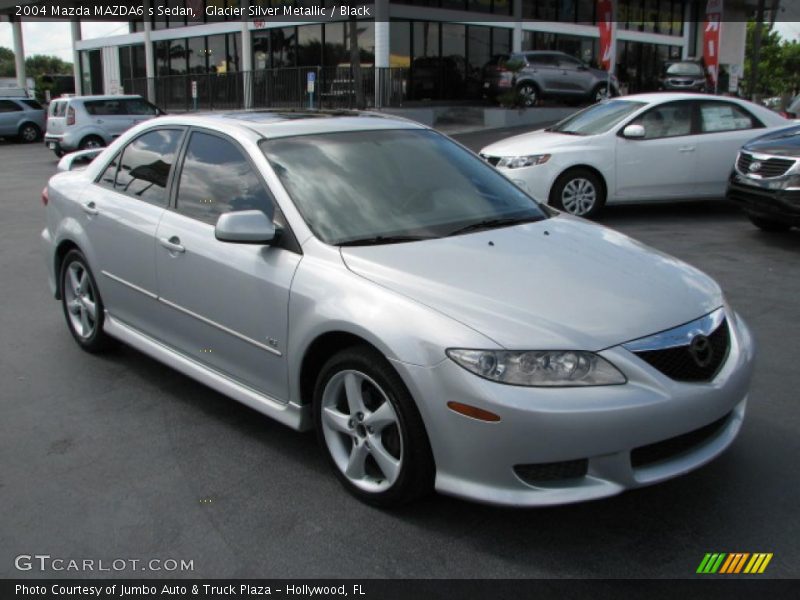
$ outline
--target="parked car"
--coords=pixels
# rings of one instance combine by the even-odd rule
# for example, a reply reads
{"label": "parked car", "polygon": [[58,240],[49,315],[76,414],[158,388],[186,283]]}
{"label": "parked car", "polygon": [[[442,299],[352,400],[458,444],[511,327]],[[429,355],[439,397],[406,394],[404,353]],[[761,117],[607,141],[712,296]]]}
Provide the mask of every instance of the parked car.
{"label": "parked car", "polygon": [[45,143],[59,157],[68,152],[106,146],[132,126],[165,113],[140,96],[130,95],[128,96],[76,96],[59,98],[50,102]]}
{"label": "parked car", "polygon": [[39,102],[34,99],[22,97],[0,97],[0,137],[12,137],[24,143],[36,142],[41,136],[45,128],[45,111]]}
{"label": "parked car", "polygon": [[708,84],[704,67],[701,63],[690,61],[680,61],[665,64],[659,82],[659,90],[666,91],[695,92],[707,92],[711,91]]}
{"label": "parked car", "polygon": [[789,102],[785,110],[782,114],[788,119],[797,120],[800,116],[800,95],[797,95]]}
{"label": "parked car", "polygon": [[783,117],[763,107],[740,99],[699,94],[653,93],[614,98],[579,111],[551,127],[501,140],[482,149],[481,156],[536,198],[577,216],[592,217],[597,215],[605,204],[716,198],[724,196],[731,165],[740,147],[747,141],[767,131],[788,125]]}
{"label": "parked car", "polygon": [[793,227],[800,227],[800,126],[795,125],[752,140],[743,146],[736,159],[727,190],[728,199],[740,205],[754,224],[765,231],[785,231]]}
{"label": "parked car", "polygon": [[[620,95],[616,77],[609,78],[608,73],[588,66],[580,60],[562,52],[538,51],[496,55],[484,67],[483,93],[490,99],[495,99],[502,94],[515,89],[523,106],[534,106],[541,97],[552,97],[566,100],[598,102],[610,96]],[[523,68],[515,73],[508,68],[508,64],[513,62],[523,64]]]}
{"label": "parked car", "polygon": [[83,152],[64,157],[44,193],[46,224],[42,237],[51,291],[61,301],[68,329],[81,349],[96,353],[116,338],[233,398],[298,430],[315,428],[323,451],[345,487],[362,500],[384,506],[407,501],[433,489],[478,501],[517,506],[545,505],[594,499],[681,475],[711,460],[734,441],[744,418],[754,351],[750,333],[713,280],[696,269],[611,230],[543,207],[466,149],[437,132],[407,120],[360,113],[314,112],[171,116],[140,125],[120,137],[82,170],[68,171]]}

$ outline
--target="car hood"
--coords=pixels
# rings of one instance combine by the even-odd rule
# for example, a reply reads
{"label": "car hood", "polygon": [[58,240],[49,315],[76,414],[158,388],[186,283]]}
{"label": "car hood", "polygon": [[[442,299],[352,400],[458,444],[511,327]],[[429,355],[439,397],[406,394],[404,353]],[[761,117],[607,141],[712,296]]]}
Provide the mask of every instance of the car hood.
{"label": "car hood", "polygon": [[689,322],[721,306],[724,300],[717,284],[702,272],[674,258],[654,250],[608,228],[563,215],[539,222],[428,241],[375,246],[343,247],[340,252],[349,270],[397,293],[405,295],[472,328],[508,349],[574,349],[599,350]]}
{"label": "car hood", "polygon": [[791,157],[800,157],[800,126],[793,126],[788,128],[782,129],[759,137],[750,141],[744,145],[743,150],[751,152],[790,156]]}
{"label": "car hood", "polygon": [[479,153],[491,156],[513,156],[544,152],[560,147],[583,144],[588,136],[578,136],[547,131],[543,129],[532,132],[513,136],[494,143],[483,148]]}

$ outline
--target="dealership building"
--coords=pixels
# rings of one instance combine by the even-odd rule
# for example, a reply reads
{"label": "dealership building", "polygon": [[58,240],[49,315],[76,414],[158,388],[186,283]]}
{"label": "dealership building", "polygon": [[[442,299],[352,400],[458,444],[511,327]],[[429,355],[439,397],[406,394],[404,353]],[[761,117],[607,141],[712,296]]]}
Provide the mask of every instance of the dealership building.
{"label": "dealership building", "polygon": [[[599,50],[596,0],[379,0],[367,6],[371,16],[352,21],[346,17],[313,21],[243,20],[234,16],[206,16],[206,7],[226,7],[226,0],[150,0],[152,8],[193,8],[199,18],[176,16],[131,21],[128,34],[82,40],[79,23],[72,23],[77,89],[84,94],[139,93],[167,108],[222,108],[303,105],[315,100],[317,106],[350,106],[356,97],[355,81],[361,81],[364,102],[372,106],[400,105],[412,101],[462,101],[481,98],[482,69],[493,55],[526,50],[560,50],[596,66]],[[616,73],[624,90],[631,92],[654,90],[664,62],[701,57],[706,0],[618,0],[616,16]],[[756,0],[725,0],[719,58],[732,88],[744,66],[745,15],[754,9]],[[342,1],[227,0],[227,5],[312,7],[341,5]],[[358,74],[353,73],[351,48],[355,39],[358,46]]]}

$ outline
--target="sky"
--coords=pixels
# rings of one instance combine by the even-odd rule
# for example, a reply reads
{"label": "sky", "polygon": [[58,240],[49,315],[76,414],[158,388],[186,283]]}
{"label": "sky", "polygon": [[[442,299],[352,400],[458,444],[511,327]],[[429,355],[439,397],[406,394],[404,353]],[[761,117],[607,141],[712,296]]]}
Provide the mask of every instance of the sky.
{"label": "sky", "polygon": [[[68,62],[72,61],[71,39],[70,26],[68,22],[39,22],[23,22],[23,36],[26,55],[42,54],[55,55]],[[128,33],[128,22],[83,22],[82,27],[83,39]],[[780,22],[775,24],[778,31],[786,40],[800,40],[800,22]],[[13,43],[10,22],[0,22],[0,46],[13,49]]]}

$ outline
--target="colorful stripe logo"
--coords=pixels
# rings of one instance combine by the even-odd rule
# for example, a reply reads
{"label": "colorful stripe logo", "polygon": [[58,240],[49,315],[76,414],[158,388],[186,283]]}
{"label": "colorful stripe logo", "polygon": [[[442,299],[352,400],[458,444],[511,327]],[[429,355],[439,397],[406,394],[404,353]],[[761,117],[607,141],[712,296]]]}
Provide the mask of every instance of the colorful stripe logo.
{"label": "colorful stripe logo", "polygon": [[699,574],[759,574],[764,573],[773,556],[773,553],[706,553],[696,571]]}

